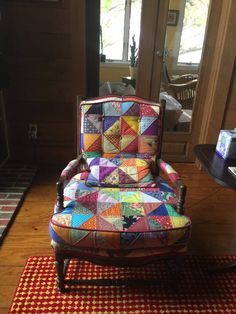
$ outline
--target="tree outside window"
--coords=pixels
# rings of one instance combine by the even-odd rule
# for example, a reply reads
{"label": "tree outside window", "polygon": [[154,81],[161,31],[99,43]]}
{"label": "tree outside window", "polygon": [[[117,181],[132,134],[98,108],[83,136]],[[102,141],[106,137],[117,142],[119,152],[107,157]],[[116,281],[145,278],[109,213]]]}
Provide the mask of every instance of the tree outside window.
{"label": "tree outside window", "polygon": [[184,17],[179,49],[178,58],[178,64],[184,63],[185,64],[199,64],[201,59],[202,49],[205,33],[205,29],[207,20],[209,0],[186,0],[185,5]]}
{"label": "tree outside window", "polygon": [[130,57],[130,53],[129,49],[133,34],[134,35],[138,46],[139,42],[140,29],[141,11],[142,0],[101,0],[101,7],[100,22],[102,31],[103,45],[103,52],[106,56],[106,60],[111,61],[128,62]]}

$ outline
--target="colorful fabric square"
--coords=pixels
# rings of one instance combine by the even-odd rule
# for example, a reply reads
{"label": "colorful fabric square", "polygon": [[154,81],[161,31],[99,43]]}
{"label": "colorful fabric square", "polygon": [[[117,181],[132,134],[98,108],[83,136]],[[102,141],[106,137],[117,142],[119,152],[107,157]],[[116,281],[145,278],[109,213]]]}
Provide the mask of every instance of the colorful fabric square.
{"label": "colorful fabric square", "polygon": [[102,138],[101,134],[84,134],[84,147],[85,151],[90,152],[98,152],[102,151]]}
{"label": "colorful fabric square", "polygon": [[100,134],[102,131],[102,115],[94,114],[86,114],[84,117],[84,133],[87,134]]}
{"label": "colorful fabric square", "polygon": [[142,135],[140,136],[139,137],[139,145],[138,143],[139,149],[139,153],[143,153],[144,154],[146,153],[150,155],[154,155],[156,152],[158,148],[158,136],[152,136]]}
{"label": "colorful fabric square", "polygon": [[[154,155],[160,150],[159,142],[162,115],[161,114],[161,105],[157,104],[144,103],[139,101],[134,97],[129,97],[129,101],[126,101],[126,97],[115,97],[117,98],[110,97],[106,102],[104,97],[93,102],[86,101],[81,103],[81,133],[80,150],[83,154],[95,152],[95,153],[108,154],[131,153],[135,154],[142,153],[147,153]],[[95,137],[91,135],[100,135],[100,137]]]}
{"label": "colorful fabric square", "polygon": [[[115,187],[88,187],[84,179],[91,174],[88,172],[73,177],[64,190],[64,212],[54,214],[50,223],[50,232],[53,240],[64,245],[72,245],[76,248],[107,249],[116,251],[126,249],[136,252],[137,249],[149,249],[154,248],[158,250],[165,248],[173,252],[185,250],[190,236],[191,222],[189,218],[176,212],[175,204],[177,200],[176,194],[170,186],[160,176],[156,182],[156,187],[149,187],[138,189]],[[122,165],[122,160],[118,160],[110,164],[114,168],[119,165]],[[104,176],[113,172],[105,170],[100,174]],[[131,160],[126,160],[124,165],[128,166],[133,163]],[[91,160],[94,166],[99,164],[99,160]],[[101,161],[102,165],[106,165],[106,161]]]}
{"label": "colorful fabric square", "polygon": [[104,102],[103,105],[103,110],[104,116],[120,116],[121,114],[121,106],[120,102],[119,102],[113,101],[115,102]]}
{"label": "colorful fabric square", "polygon": [[153,161],[149,161],[136,158],[114,158],[110,159],[104,158],[88,158],[87,162],[90,172],[86,182],[87,186],[105,186],[136,187],[152,187],[156,186],[154,179],[150,170],[150,163]]}

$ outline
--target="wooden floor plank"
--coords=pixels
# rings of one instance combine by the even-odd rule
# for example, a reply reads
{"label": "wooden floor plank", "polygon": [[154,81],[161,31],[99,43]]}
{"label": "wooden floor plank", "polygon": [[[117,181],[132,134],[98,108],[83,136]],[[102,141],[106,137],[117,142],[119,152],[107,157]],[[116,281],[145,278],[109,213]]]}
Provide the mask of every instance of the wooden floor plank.
{"label": "wooden floor plank", "polygon": [[[0,314],[7,313],[17,284],[28,257],[38,255],[51,255],[50,238],[48,232],[48,222],[50,217],[53,213],[53,208],[56,195],[55,184],[58,178],[60,171],[52,169],[40,169],[34,179],[33,184],[26,197],[3,243],[0,247]],[[236,198],[235,191],[223,188],[213,181],[205,172],[198,169],[195,164],[189,164],[177,163],[172,165],[182,176],[184,182],[188,188],[186,200],[186,214],[191,217],[193,225],[192,236],[188,251],[193,254],[236,254],[236,217],[235,200]]]}

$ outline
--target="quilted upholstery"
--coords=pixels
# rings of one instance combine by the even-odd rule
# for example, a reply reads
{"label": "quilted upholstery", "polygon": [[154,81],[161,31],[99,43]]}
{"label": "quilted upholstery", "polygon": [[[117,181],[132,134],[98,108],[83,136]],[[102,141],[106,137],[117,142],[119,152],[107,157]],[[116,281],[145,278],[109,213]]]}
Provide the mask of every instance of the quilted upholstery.
{"label": "quilted upholstery", "polygon": [[[188,217],[178,212],[183,210],[185,187],[181,184],[179,175],[172,167],[161,159],[161,151],[164,110],[164,105],[145,100],[134,96],[108,96],[82,101],[79,107],[78,132],[79,136],[78,145],[78,151],[82,165],[80,170],[78,159],[71,161],[61,174],[58,186],[58,196],[54,214],[50,220],[49,229],[56,258],[60,256],[69,257],[87,258],[93,261],[103,259],[105,263],[114,262],[149,261],[153,258],[185,252],[190,236],[191,222]],[[119,185],[123,178],[119,170],[123,162],[127,167],[127,174],[131,174],[130,169],[135,166],[133,162],[135,158],[150,161],[150,168],[155,169],[150,177],[147,171],[144,175],[138,174],[135,179],[145,184],[138,187]],[[115,174],[104,180],[104,171],[110,171],[105,169],[93,171],[92,166],[103,165],[104,161],[113,163]],[[161,168],[177,190],[171,188],[169,184],[158,175]],[[141,170],[135,165],[137,172]],[[127,176],[123,183],[127,184]],[[59,276],[64,277],[58,270]],[[62,263],[59,258],[58,264]]]}
{"label": "quilted upholstery", "polygon": [[186,247],[190,234],[190,220],[185,216],[178,214],[175,209],[176,195],[169,185],[159,177],[157,181],[157,187],[153,188],[145,188],[140,190],[128,188],[109,188],[89,187],[84,183],[89,174],[88,171],[73,177],[64,190],[64,203],[65,209],[62,213],[58,213],[53,216],[51,223],[51,236],[55,241],[65,245],[71,245],[82,248],[94,248],[115,250],[130,249],[159,248],[173,246],[177,246],[182,249]]}
{"label": "quilted upholstery", "polygon": [[147,154],[154,155],[160,151],[161,120],[162,122],[163,109],[159,104],[148,102],[142,102],[139,98],[125,96],[127,97],[111,97],[103,102],[94,100],[90,101],[85,101],[81,103],[81,150],[85,156],[91,157],[104,156],[107,154],[115,156],[120,153],[127,154]]}

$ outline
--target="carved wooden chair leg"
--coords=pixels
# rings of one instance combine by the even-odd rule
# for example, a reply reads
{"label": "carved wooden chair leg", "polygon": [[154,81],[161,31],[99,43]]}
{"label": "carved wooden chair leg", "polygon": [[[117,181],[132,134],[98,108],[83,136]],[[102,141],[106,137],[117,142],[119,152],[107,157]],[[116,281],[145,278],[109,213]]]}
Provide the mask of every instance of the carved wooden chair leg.
{"label": "carved wooden chair leg", "polygon": [[65,292],[64,277],[64,265],[65,267],[64,259],[61,257],[57,255],[55,255],[55,264],[57,272],[57,280],[58,288],[60,292]]}

